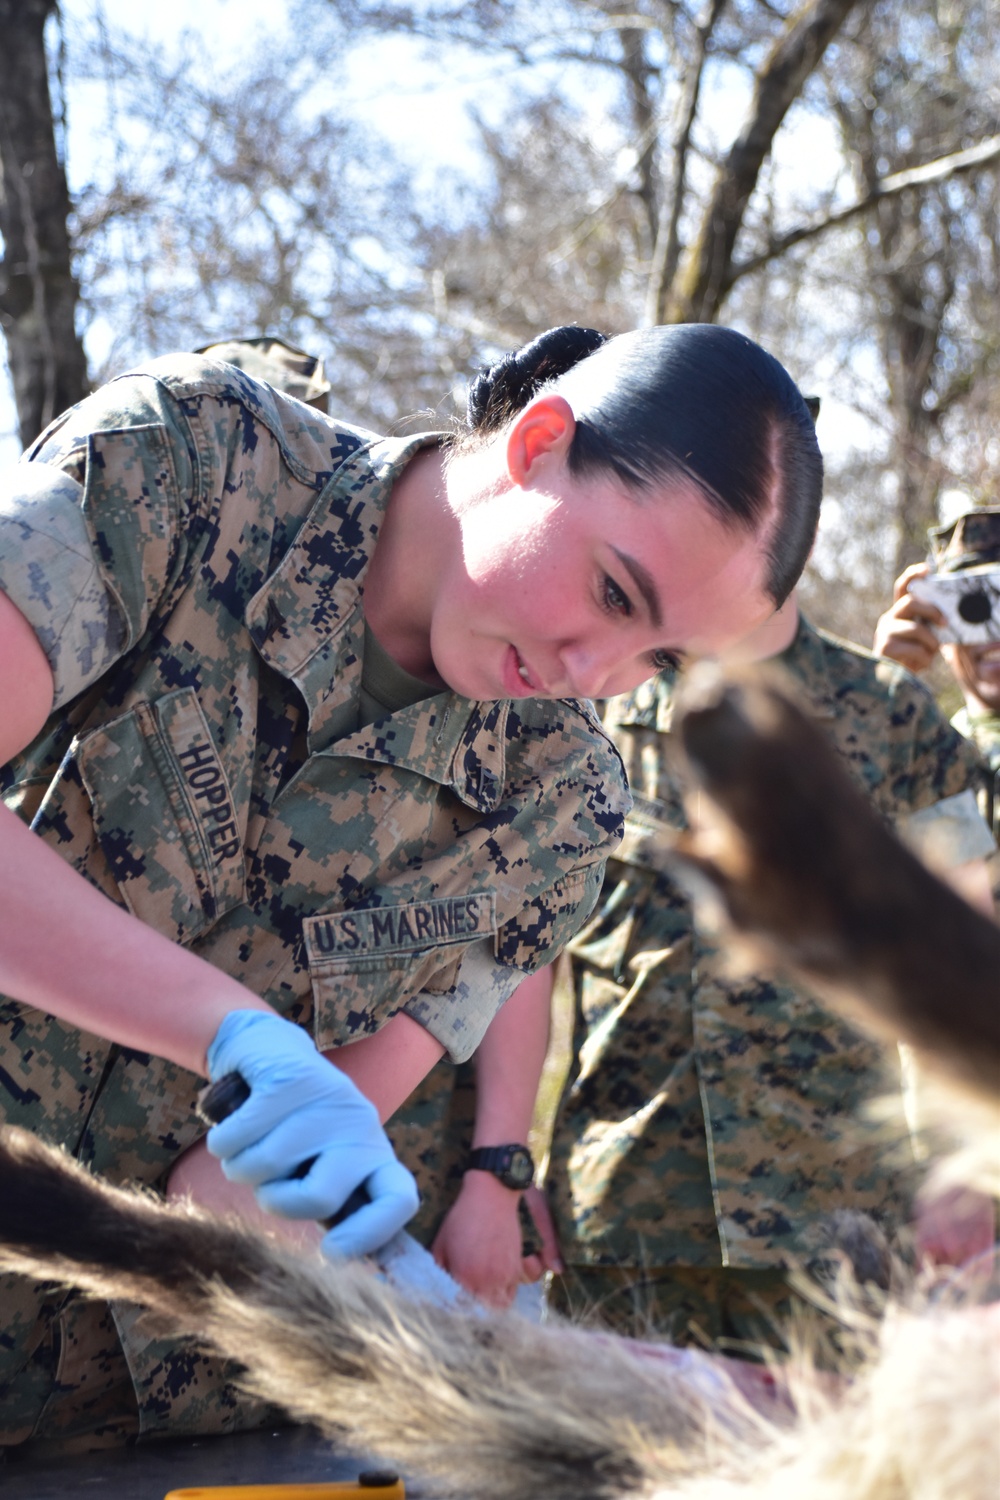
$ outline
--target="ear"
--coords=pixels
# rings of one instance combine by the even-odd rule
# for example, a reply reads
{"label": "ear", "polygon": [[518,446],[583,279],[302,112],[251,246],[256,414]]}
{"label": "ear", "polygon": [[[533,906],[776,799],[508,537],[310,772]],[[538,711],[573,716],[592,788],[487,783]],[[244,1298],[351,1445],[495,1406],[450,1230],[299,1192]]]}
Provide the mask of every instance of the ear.
{"label": "ear", "polygon": [[576,425],[572,408],[562,396],[548,395],[531,402],[518,416],[509,434],[506,453],[508,475],[515,485],[522,486],[530,482],[535,475],[537,465],[551,456],[559,463],[564,459],[572,442]]}

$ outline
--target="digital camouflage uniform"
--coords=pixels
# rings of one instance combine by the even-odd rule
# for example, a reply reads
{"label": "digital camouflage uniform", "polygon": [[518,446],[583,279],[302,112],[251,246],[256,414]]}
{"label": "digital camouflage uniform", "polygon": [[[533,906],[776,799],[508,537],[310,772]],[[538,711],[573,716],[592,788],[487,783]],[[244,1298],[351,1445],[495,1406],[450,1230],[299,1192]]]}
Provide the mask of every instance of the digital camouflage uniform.
{"label": "digital camouflage uniform", "polygon": [[[958,516],[947,525],[930,528],[928,532],[930,559],[935,570],[944,575],[962,574],[972,577],[1000,569],[1000,506],[982,506]],[[984,814],[990,822],[995,836],[1000,832],[1000,715],[984,710],[973,713],[966,706],[951,718],[956,729],[975,743],[991,774],[982,799]],[[995,894],[1000,873],[995,861],[993,870]]]}
{"label": "digital camouflage uniform", "polygon": [[258,380],[265,381],[279,391],[292,395],[327,414],[331,387],[326,376],[322,359],[274,337],[258,336],[225,340],[201,347],[195,352],[233,364]]}
{"label": "digital camouflage uniform", "polygon": [[[676,1338],[771,1338],[767,1318],[788,1308],[785,1266],[811,1258],[825,1244],[824,1219],[835,1209],[853,1207],[892,1227],[908,1217],[907,1131],[899,1109],[893,1125],[897,1143],[893,1151],[858,1118],[866,1103],[886,1089],[883,1052],[808,996],[768,980],[727,979],[724,956],[693,929],[690,904],[670,876],[664,849],[685,818],[669,764],[671,689],[661,678],[610,704],[604,720],[623,753],[635,799],[622,848],[610,865],[599,910],[570,947],[575,999],[574,1057],[555,1126],[547,1183],[568,1273],[553,1288],[557,1307],[593,1311],[631,1333],[648,1320]],[[778,661],[797,684],[810,712],[829,732],[847,767],[888,821],[930,841],[943,833],[950,864],[983,855],[992,845],[969,788],[978,775],[976,755],[938,711],[928,691],[904,670],[814,629],[803,621],[791,647]]]}
{"label": "digital camouflage uniform", "polygon": [[[960,733],[974,743],[990,772],[981,801],[981,807],[985,816],[990,823],[995,838],[1000,836],[1000,716],[987,713],[972,714],[964,707],[951,718],[952,725]],[[994,861],[995,876],[1000,876],[998,861]]]}
{"label": "digital camouflage uniform", "polygon": [[[57,708],[36,741],[2,772],[7,801],[60,854],[117,903],[238,979],[329,1048],[375,1031],[400,1008],[424,1025],[457,1061],[468,1056],[522,973],[546,962],[591,913],[628,804],[619,758],[587,707],[568,702],[472,702],[445,691],[358,728],[364,657],[363,581],[391,485],[410,456],[440,435],[388,440],[333,422],[227,364],[183,355],[110,383],[56,423],[12,471],[20,493],[0,508],[0,583],[32,624],[54,670]],[[0,1442],[86,1430],[95,1409],[109,1434],[218,1430],[251,1419],[217,1380],[216,1362],[144,1337],[130,1308],[95,1314],[49,1289],[8,1278],[0,1294]],[[178,1155],[204,1132],[193,1107],[201,1081],[168,1061],[120,1048],[12,1001],[0,1002],[0,1105],[3,1115],[64,1146],[111,1181],[161,1185]],[[122,1413],[123,1348],[136,1393]]]}

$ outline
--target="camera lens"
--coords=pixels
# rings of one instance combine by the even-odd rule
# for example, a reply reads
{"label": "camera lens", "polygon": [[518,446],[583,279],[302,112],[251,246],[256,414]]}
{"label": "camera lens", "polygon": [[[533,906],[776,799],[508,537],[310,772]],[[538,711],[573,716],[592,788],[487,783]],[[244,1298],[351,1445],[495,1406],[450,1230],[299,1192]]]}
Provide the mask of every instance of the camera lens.
{"label": "camera lens", "polygon": [[985,591],[979,589],[962,595],[958,602],[958,612],[961,618],[968,624],[984,624],[991,618],[992,610],[991,600]]}

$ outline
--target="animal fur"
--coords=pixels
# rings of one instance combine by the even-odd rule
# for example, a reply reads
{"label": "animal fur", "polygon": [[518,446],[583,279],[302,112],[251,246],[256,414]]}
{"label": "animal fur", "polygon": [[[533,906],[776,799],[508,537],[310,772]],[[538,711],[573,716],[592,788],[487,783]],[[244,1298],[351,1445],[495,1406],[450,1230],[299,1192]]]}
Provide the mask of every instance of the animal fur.
{"label": "animal fur", "polygon": [[[511,1315],[469,1315],[406,1301],[358,1265],[329,1265],[208,1215],[101,1184],[64,1156],[17,1129],[0,1136],[0,1266],[146,1304],[161,1326],[196,1337],[243,1363],[246,1388],[457,1500],[511,1500],[539,1493],[556,1500],[996,1500],[1000,1466],[998,1306],[892,1304],[882,1318],[844,1306],[864,1360],[849,1383],[832,1383],[794,1359],[785,1374],[792,1406],[756,1411],[721,1365],[641,1358],[626,1341],[561,1325],[539,1327]],[[1000,937],[897,847],[852,790],[805,719],[773,688],[741,678],[719,681],[689,704],[680,726],[693,788],[693,831],[682,852],[690,870],[711,883],[730,924],[884,1033],[908,1037],[991,1112],[997,1107],[997,983]]]}
{"label": "animal fur", "polygon": [[630,1354],[627,1343],[567,1327],[556,1337],[521,1317],[460,1314],[402,1297],[357,1263],[332,1264],[190,1207],[174,1206],[99,1182],[70,1158],[19,1128],[0,1131],[0,1266],[77,1286],[95,1296],[125,1298],[148,1306],[156,1326],[211,1344],[246,1367],[245,1387],[337,1439],[431,1481],[437,1494],[482,1500],[515,1500],[530,1485],[554,1500],[584,1500],[652,1493],[665,1477],[680,1477],[703,1464],[706,1448],[725,1427],[732,1443],[756,1430],[758,1418],[725,1377],[714,1383],[709,1400],[669,1366]]}
{"label": "animal fur", "polygon": [[678,837],[675,852],[680,876],[687,879],[706,919],[724,931],[741,969],[785,972],[883,1041],[909,1043],[922,1070],[938,1089],[937,1109],[943,1120],[975,1147],[965,1171],[994,1193],[1000,1182],[1000,929],[939,880],[897,840],[849,778],[825,738],[766,669],[703,669],[692,675],[677,718],[680,772],[686,783],[690,832]]}
{"label": "animal fur", "polygon": [[858,1334],[870,1346],[867,1368],[841,1391],[803,1367],[788,1374],[796,1418],[756,1412],[720,1369],[708,1383],[689,1367],[636,1356],[626,1341],[561,1325],[540,1327],[514,1316],[468,1316],[408,1301],[358,1265],[332,1266],[200,1212],[107,1186],[27,1133],[10,1127],[0,1134],[0,1266],[30,1275],[72,1283],[99,1297],[126,1297],[147,1305],[158,1326],[206,1341],[245,1366],[245,1387],[352,1448],[363,1449],[454,1500],[522,1500],[532,1494],[567,1500],[895,1500],[995,1500],[998,1469],[997,1309],[894,1311],[881,1323],[865,1318]]}

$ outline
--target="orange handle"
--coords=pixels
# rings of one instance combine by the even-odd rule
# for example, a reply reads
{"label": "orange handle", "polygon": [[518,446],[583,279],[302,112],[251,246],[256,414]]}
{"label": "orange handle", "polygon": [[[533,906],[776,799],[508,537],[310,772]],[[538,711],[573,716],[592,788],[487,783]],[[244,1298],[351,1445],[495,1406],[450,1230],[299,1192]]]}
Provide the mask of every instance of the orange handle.
{"label": "orange handle", "polygon": [[322,1483],[262,1484],[184,1488],[169,1492],[164,1500],[405,1500],[405,1489],[402,1480],[385,1475],[385,1483],[349,1481]]}

